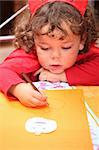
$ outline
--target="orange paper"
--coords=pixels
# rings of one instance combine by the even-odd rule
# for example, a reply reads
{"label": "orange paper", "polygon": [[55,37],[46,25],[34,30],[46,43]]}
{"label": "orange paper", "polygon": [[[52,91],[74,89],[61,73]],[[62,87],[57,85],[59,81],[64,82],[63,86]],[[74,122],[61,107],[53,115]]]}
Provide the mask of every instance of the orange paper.
{"label": "orange paper", "polygon": [[[48,90],[44,91],[48,97],[48,100],[49,106],[44,108],[38,109],[31,109],[21,105],[20,102],[16,101],[9,101],[1,92],[0,95],[0,149],[3,150],[56,150],[92,150],[92,146],[88,124],[85,107],[83,100],[83,95],[81,90],[80,90],[74,89],[76,90]],[[25,129],[25,123],[27,119],[31,118],[32,117],[43,117],[48,119],[52,119],[56,121],[58,126],[56,131],[53,132],[48,134],[35,135],[31,133],[28,133]]]}

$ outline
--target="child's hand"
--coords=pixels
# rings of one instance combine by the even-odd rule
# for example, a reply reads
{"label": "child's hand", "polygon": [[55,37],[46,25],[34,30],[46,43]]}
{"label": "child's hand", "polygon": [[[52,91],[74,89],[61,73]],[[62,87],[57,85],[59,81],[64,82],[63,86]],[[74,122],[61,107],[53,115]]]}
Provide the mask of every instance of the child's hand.
{"label": "child's hand", "polygon": [[22,83],[18,84],[14,86],[11,87],[9,91],[9,92],[17,98],[18,98],[21,103],[26,106],[31,107],[35,107],[47,105],[47,100],[46,102],[47,97],[45,96],[43,92],[42,93],[42,94],[35,90],[33,88],[30,84],[25,83]]}
{"label": "child's hand", "polygon": [[34,76],[38,75],[39,73],[39,80],[45,81],[44,80],[52,82],[57,82],[62,81],[67,82],[67,81],[66,77],[65,72],[64,72],[57,74],[51,72],[42,68],[40,69],[36,72],[35,72]]}
{"label": "child's hand", "polygon": [[99,38],[98,38],[95,43],[95,45],[98,49],[99,47]]}

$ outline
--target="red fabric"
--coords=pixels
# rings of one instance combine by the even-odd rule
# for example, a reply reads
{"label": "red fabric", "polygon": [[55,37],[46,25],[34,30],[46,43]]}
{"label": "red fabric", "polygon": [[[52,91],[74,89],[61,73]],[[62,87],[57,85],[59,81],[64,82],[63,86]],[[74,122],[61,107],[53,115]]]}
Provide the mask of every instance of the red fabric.
{"label": "red fabric", "polygon": [[[40,65],[36,56],[32,53],[28,54],[23,51],[25,50],[20,49],[16,49],[18,50],[13,51],[4,61],[1,65],[0,63],[0,87],[1,91],[7,94],[9,88],[13,85],[15,85],[22,82],[25,82],[22,78],[21,74],[22,72],[27,73],[32,80],[35,81],[35,78],[33,77],[33,73],[40,68]],[[91,46],[90,51],[84,54],[79,54],[76,62],[75,65],[70,68],[66,70],[65,69],[66,76],[70,85],[99,85],[99,49],[93,46]]]}
{"label": "red fabric", "polygon": [[60,1],[68,3],[75,7],[81,14],[83,16],[85,12],[88,2],[88,0],[28,0],[30,11],[32,14],[36,14],[35,13],[37,10],[38,9],[42,6],[49,2]]}
{"label": "red fabric", "polygon": [[4,92],[7,96],[8,89],[13,85],[15,85],[22,82],[26,82],[22,79],[21,73],[22,75],[23,72],[28,73],[29,77],[30,77],[33,79],[31,80],[35,80],[35,79],[32,75],[32,78],[31,75],[37,70],[41,67],[40,66],[36,56],[32,53],[28,54],[23,51],[25,50],[20,49],[16,49],[18,50],[13,51],[4,61],[1,65],[0,63],[0,90]]}
{"label": "red fabric", "polygon": [[99,48],[94,47],[94,46],[93,44],[90,48],[90,51],[84,54],[80,55],[79,54],[76,62],[75,65],[65,71],[66,72],[66,76],[69,83],[69,85],[99,85]]}

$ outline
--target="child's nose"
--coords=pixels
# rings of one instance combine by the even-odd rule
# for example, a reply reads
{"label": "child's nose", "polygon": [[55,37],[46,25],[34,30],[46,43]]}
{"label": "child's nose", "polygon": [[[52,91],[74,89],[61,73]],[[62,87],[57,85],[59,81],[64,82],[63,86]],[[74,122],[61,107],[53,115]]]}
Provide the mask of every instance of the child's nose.
{"label": "child's nose", "polygon": [[53,50],[51,54],[51,58],[55,59],[53,58],[59,58],[61,54],[60,53],[59,49],[57,50]]}

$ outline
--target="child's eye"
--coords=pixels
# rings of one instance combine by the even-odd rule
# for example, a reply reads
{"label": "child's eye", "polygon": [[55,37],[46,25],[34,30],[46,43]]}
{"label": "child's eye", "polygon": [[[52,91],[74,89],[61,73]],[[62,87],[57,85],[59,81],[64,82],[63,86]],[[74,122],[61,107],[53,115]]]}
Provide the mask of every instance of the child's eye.
{"label": "child's eye", "polygon": [[69,47],[62,47],[63,50],[67,50],[71,48],[71,46]]}
{"label": "child's eye", "polygon": [[50,48],[47,48],[41,47],[42,50],[48,50]]}

